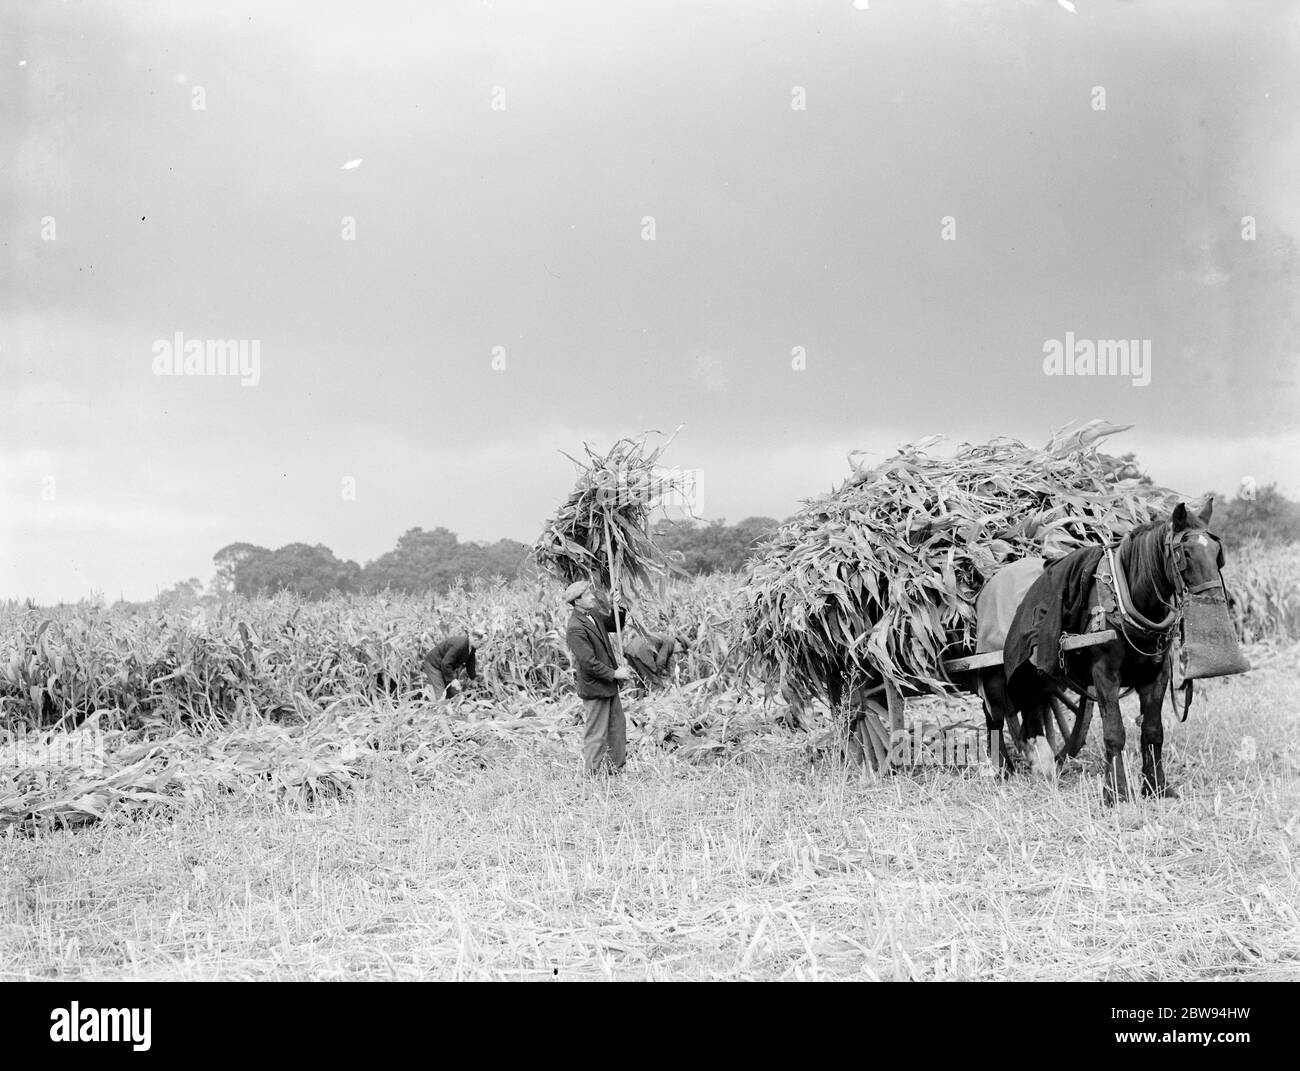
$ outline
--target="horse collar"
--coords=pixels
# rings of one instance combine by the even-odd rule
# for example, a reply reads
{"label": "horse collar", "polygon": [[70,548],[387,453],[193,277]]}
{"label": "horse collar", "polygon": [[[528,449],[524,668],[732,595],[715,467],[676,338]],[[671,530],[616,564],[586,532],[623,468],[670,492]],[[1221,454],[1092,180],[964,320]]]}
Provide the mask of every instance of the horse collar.
{"label": "horse collar", "polygon": [[1171,633],[1181,615],[1182,607],[1181,594],[1176,595],[1174,602],[1169,604],[1169,611],[1163,620],[1158,622],[1149,620],[1134,605],[1128,581],[1123,568],[1124,546],[1131,539],[1126,535],[1118,548],[1106,547],[1105,558],[1110,570],[1115,595],[1117,611],[1121,624],[1140,632],[1162,634]]}

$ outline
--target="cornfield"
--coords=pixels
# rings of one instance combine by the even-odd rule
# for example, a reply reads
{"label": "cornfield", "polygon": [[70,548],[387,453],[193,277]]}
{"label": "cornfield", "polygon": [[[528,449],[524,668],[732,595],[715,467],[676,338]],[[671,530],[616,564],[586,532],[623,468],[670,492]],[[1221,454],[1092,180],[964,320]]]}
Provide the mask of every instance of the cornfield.
{"label": "cornfield", "polygon": [[[161,612],[84,606],[47,610],[0,606],[0,827],[56,822],[70,826],[143,810],[166,810],[216,794],[260,792],[309,799],[343,793],[380,763],[398,763],[418,780],[452,776],[483,766],[522,742],[569,758],[577,753],[581,715],[562,635],[569,612],[552,583],[519,581],[458,588],[440,598],[367,596],[308,603],[287,595]],[[689,641],[672,687],[629,703],[634,750],[661,749],[695,764],[791,748],[815,751],[830,742],[834,727],[827,710],[816,708],[807,738],[784,730],[757,682],[748,679],[729,635],[746,602],[739,576],[716,576],[668,584],[664,600],[637,608],[647,628],[678,633]],[[1253,642],[1300,640],[1300,548],[1250,548],[1230,560],[1226,573],[1245,638]],[[419,657],[435,637],[459,631],[474,617],[487,621],[490,635],[480,649],[480,684],[449,705],[429,702],[421,693]]]}
{"label": "cornfield", "polygon": [[[363,704],[418,696],[423,681],[419,658],[439,637],[465,631],[472,616],[486,621],[490,634],[480,649],[481,673],[476,695],[504,709],[573,690],[564,632],[569,612],[552,584],[478,582],[435,599],[412,596],[356,596],[311,603],[286,594],[267,599],[233,599],[220,605],[162,612],[123,612],[92,606],[46,611],[13,607],[0,611],[0,727],[75,724],[97,712],[105,726],[136,725],[154,715],[223,722],[243,714],[306,720],[331,703]],[[678,672],[683,683],[715,676],[727,666],[725,628],[735,596],[735,584],[713,578],[695,583],[677,582],[667,588],[667,600],[647,613],[647,626],[678,632],[691,642]]]}
{"label": "cornfield", "polygon": [[1267,547],[1256,542],[1241,548],[1230,555],[1223,570],[1224,580],[1232,599],[1234,612],[1243,640],[1250,642],[1293,639],[1300,636],[1300,546]]}
{"label": "cornfield", "polygon": [[[47,610],[0,606],[0,729],[72,726],[97,713],[104,729],[137,726],[147,717],[172,717],[183,721],[224,722],[249,713],[272,720],[309,720],[333,704],[357,706],[419,697],[422,680],[419,658],[435,638],[462,631],[473,615],[489,623],[489,636],[480,650],[480,682],[473,695],[503,713],[572,692],[572,675],[563,636],[568,613],[552,583],[519,581],[457,588],[444,597],[358,596],[309,603],[287,594],[163,612],[127,612],[91,605]],[[746,605],[740,577],[721,575],[671,583],[665,601],[639,608],[648,629],[682,635],[689,646],[677,662],[679,686],[701,682],[709,692],[737,687],[745,681],[729,628]],[[1254,546],[1230,556],[1224,574],[1245,641],[1300,639],[1300,547]]]}

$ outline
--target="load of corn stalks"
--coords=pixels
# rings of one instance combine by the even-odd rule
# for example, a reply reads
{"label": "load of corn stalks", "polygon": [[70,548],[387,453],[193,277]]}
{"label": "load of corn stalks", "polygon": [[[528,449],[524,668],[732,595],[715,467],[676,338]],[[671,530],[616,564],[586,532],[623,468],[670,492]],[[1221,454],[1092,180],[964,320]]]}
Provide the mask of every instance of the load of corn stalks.
{"label": "load of corn stalks", "polygon": [[539,566],[565,584],[585,579],[630,603],[638,591],[658,587],[662,592],[671,573],[681,573],[680,567],[661,551],[650,533],[649,520],[656,506],[672,495],[688,501],[687,475],[658,469],[656,463],[674,436],[655,449],[648,449],[645,434],[639,439],[621,439],[603,456],[584,443],[587,461],[569,457],[579,469],[575,486],[532,549]]}
{"label": "load of corn stalks", "polygon": [[808,502],[751,561],[736,637],[748,663],[769,679],[778,675],[809,691],[825,695],[833,672],[943,694],[952,689],[940,663],[973,643],[976,596],[985,582],[1004,564],[1032,554],[1054,560],[1083,545],[1109,542],[1130,528],[1165,515],[1178,499],[1170,491],[1142,483],[1123,461],[1097,453],[1096,442],[1125,428],[1094,420],[1078,428],[1061,429],[1041,451],[1008,439],[960,447],[949,457],[928,453],[939,437],[903,447],[890,459],[867,469],[850,456],[853,474],[831,495]]}

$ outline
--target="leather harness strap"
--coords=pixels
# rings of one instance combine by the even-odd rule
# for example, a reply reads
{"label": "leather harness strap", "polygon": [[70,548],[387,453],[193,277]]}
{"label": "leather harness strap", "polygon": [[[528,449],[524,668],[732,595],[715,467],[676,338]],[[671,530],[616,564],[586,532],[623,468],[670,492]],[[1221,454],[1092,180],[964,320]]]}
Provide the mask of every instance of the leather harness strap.
{"label": "leather harness strap", "polygon": [[[1136,609],[1122,564],[1130,538],[1127,534],[1117,547],[1107,547],[1095,574],[1101,597],[1098,605],[1093,608],[1090,629],[1101,629],[1111,621],[1133,650],[1149,657],[1162,657],[1171,645],[1181,623],[1187,597],[1222,585],[1221,575],[1216,579],[1189,588],[1183,575],[1186,564],[1186,548],[1183,539],[1175,538],[1171,524],[1165,531],[1164,543],[1166,567],[1171,574],[1175,591],[1173,600],[1167,603],[1170,611],[1161,622],[1152,622]],[[1182,683],[1183,701],[1179,722],[1186,722],[1194,693],[1194,681],[1189,679]],[[1157,637],[1157,645],[1152,652],[1141,651],[1133,641],[1130,631]],[[1173,679],[1171,674],[1170,693],[1173,706],[1178,707]],[[1219,546],[1217,565],[1223,565],[1223,550]],[[1207,538],[1219,542],[1209,533],[1200,535],[1202,539]]]}
{"label": "leather harness strap", "polygon": [[1181,615],[1180,599],[1169,605],[1169,610],[1163,620],[1154,622],[1145,617],[1133,603],[1130,589],[1122,565],[1124,549],[1130,538],[1126,535],[1118,548],[1107,546],[1105,553],[1113,580],[1118,612],[1125,624],[1137,630],[1153,633],[1161,633],[1171,630]]}
{"label": "leather harness strap", "polygon": [[[1162,658],[1172,644],[1183,610],[1186,588],[1179,569],[1174,569],[1176,594],[1172,600],[1167,601],[1168,612],[1162,621],[1154,622],[1141,613],[1134,604],[1123,564],[1131,538],[1127,534],[1118,546],[1106,547],[1095,577],[1099,584],[1109,588],[1113,605],[1107,607],[1106,622],[1112,624],[1135,653],[1150,658]],[[1155,639],[1152,650],[1143,650],[1134,640],[1134,633]],[[1175,543],[1168,532],[1164,541],[1164,549],[1171,553]],[[1167,563],[1162,555],[1162,564],[1172,564],[1172,552]]]}
{"label": "leather harness strap", "polygon": [[[1150,658],[1164,658],[1179,630],[1188,596],[1223,585],[1222,577],[1189,588],[1182,574],[1186,566],[1186,550],[1184,539],[1175,537],[1171,524],[1165,530],[1160,560],[1168,581],[1172,573],[1173,598],[1164,602],[1170,610],[1161,622],[1153,622],[1140,612],[1134,604],[1123,564],[1131,539],[1126,534],[1119,544],[1105,548],[1094,573],[1094,601],[1089,610],[1088,632],[1097,632],[1113,626],[1137,654]],[[1058,661],[1065,683],[1094,702],[1100,701],[1085,682],[1078,681],[1069,673],[1065,648],[1058,651]],[[1189,679],[1182,683],[1184,698],[1180,720],[1186,722],[1193,696],[1193,681]],[[1134,643],[1131,632],[1155,638],[1156,645],[1153,651],[1144,651]],[[1171,700],[1176,710],[1175,687],[1171,673],[1170,682]],[[1197,534],[1218,544],[1217,538],[1207,533]],[[1222,566],[1224,558],[1220,544],[1217,565]]]}
{"label": "leather harness strap", "polygon": [[[1186,722],[1193,696],[1194,679],[1185,679],[1182,685],[1182,690],[1184,694],[1184,701],[1180,718],[1180,722]],[[1169,683],[1171,703],[1176,710],[1178,705],[1175,693],[1175,686],[1172,674],[1171,673]]]}

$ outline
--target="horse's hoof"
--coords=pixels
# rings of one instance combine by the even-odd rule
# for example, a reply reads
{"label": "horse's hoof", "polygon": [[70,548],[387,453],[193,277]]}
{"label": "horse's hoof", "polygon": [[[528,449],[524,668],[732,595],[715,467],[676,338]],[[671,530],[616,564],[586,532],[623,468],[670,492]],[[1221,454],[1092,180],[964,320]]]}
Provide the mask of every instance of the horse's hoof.
{"label": "horse's hoof", "polygon": [[1173,800],[1179,799],[1180,795],[1175,788],[1167,784],[1158,786],[1154,785],[1144,784],[1143,789],[1143,796]]}
{"label": "horse's hoof", "polygon": [[1107,779],[1104,784],[1103,791],[1103,804],[1108,807],[1114,806],[1118,802],[1133,802],[1134,794],[1127,784],[1122,784],[1117,788],[1112,779]]}
{"label": "horse's hoof", "polygon": [[1044,738],[1038,738],[1032,748],[1030,758],[1031,769],[1034,775],[1049,781],[1055,781],[1057,776],[1057,769],[1055,759],[1050,746]]}
{"label": "horse's hoof", "polygon": [[1103,790],[1103,802],[1105,806],[1112,807],[1119,803],[1130,803],[1134,801],[1134,797],[1131,791],[1117,792],[1108,786]]}

